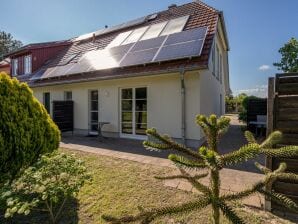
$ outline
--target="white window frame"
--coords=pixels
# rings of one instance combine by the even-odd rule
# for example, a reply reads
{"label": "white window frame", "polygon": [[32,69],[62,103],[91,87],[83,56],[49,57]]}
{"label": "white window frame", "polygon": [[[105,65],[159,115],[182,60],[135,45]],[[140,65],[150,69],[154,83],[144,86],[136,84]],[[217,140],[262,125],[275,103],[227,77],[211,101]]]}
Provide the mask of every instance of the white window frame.
{"label": "white window frame", "polygon": [[[96,124],[91,122],[92,121],[91,118],[92,120],[91,113],[93,112],[97,112],[98,116],[97,121],[97,126],[99,121],[99,113],[100,109],[99,107],[100,101],[99,97],[101,96],[99,96],[100,92],[99,89],[90,89],[88,92],[88,131],[89,133],[87,134],[93,135],[97,135],[98,133],[98,131],[96,131],[92,130],[92,124]],[[91,99],[91,92],[93,91],[97,91],[98,95],[97,101],[98,103],[97,110],[92,110]]]}
{"label": "white window frame", "polygon": [[[148,127],[148,87],[146,86],[135,86],[133,87],[130,86],[126,87],[121,87],[119,93],[120,113],[119,111],[120,119],[119,129],[120,137],[123,138],[129,138],[141,140],[145,140],[148,139],[147,135],[137,135],[135,129],[135,124],[136,124],[135,120],[136,106],[136,91],[134,91],[138,88],[146,88],[147,94],[146,98],[147,104],[147,111],[146,109],[147,115],[147,129]],[[132,89],[132,130],[132,134],[122,133],[122,90],[124,89]]]}
{"label": "white window frame", "polygon": [[222,83],[223,75],[223,58],[221,53],[220,52],[219,59],[219,79],[220,83]]}
{"label": "white window frame", "polygon": [[25,56],[24,57],[24,74],[31,74],[32,72],[32,57],[31,55],[27,55]]}
{"label": "white window frame", "polygon": [[220,62],[218,61],[220,60],[219,57],[220,52],[219,54],[219,48],[217,44],[216,45],[216,77],[219,81],[219,69],[220,65],[219,67]]}
{"label": "white window frame", "polygon": [[17,59],[12,59],[12,64],[11,62],[12,66],[12,76],[17,76],[18,74],[18,59],[16,58]]}
{"label": "white window frame", "polygon": [[49,111],[48,109],[47,111],[50,116],[52,113],[51,98],[51,93],[49,92],[43,92],[43,104],[45,108],[46,109],[47,109],[46,106],[45,102],[46,104],[45,99],[46,98],[45,95],[48,94],[49,94],[49,109],[48,107]]}

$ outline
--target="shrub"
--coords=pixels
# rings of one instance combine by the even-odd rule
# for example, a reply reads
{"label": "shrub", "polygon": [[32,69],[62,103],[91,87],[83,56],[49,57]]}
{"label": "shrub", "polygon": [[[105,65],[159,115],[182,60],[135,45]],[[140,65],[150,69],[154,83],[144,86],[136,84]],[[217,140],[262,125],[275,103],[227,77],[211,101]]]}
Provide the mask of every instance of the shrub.
{"label": "shrub", "polygon": [[45,210],[49,212],[52,223],[56,223],[62,211],[66,201],[71,198],[76,196],[80,189],[86,181],[90,179],[90,176],[87,172],[83,162],[70,155],[56,152],[52,154],[42,156],[34,166],[27,168],[21,176],[12,182],[2,194],[2,198],[6,199],[7,208],[5,214],[5,218],[12,217],[15,213],[28,215],[32,209],[34,209],[39,206],[43,206]]}
{"label": "shrub", "polygon": [[12,79],[4,73],[0,73],[0,185],[6,181],[11,180],[18,174],[20,170],[29,166],[35,162],[41,154],[48,153],[58,148],[60,139],[60,131],[51,119],[44,107],[38,101],[33,95],[27,84],[21,83],[16,79]]}
{"label": "shrub", "polygon": [[[298,156],[298,146],[287,146],[277,149],[272,149],[273,145],[277,144],[281,138],[281,133],[277,131],[272,133],[262,144],[258,144],[250,132],[246,132],[245,135],[249,143],[240,148],[239,150],[222,155],[219,154],[217,147],[219,138],[228,130],[230,120],[225,117],[217,118],[216,115],[212,115],[208,118],[202,115],[198,115],[196,120],[197,124],[201,127],[205,134],[207,141],[207,146],[202,146],[196,151],[175,142],[166,135],[159,135],[155,129],[147,129],[147,134],[156,140],[153,141],[145,141],[144,146],[149,149],[164,150],[175,150],[180,154],[172,154],[167,157],[179,167],[181,174],[176,176],[158,177],[160,179],[183,179],[191,183],[193,187],[202,194],[196,195],[192,201],[182,204],[166,207],[162,207],[150,209],[141,208],[139,214],[135,215],[120,217],[103,216],[104,219],[113,223],[125,223],[139,221],[144,224],[149,223],[158,217],[170,214],[174,214],[193,211],[197,211],[210,205],[212,209],[212,218],[214,224],[219,224],[221,213],[229,219],[234,224],[246,223],[235,211],[233,207],[232,201],[242,199],[258,192],[267,196],[278,203],[285,206],[294,211],[298,212],[298,205],[293,201],[282,194],[266,190],[277,180],[293,180],[298,181],[298,175],[291,173],[286,173],[286,163],[281,163],[277,170],[271,170],[257,163],[256,166],[265,174],[265,178],[252,186],[248,186],[246,190],[237,193],[221,194],[220,189],[221,180],[219,171],[226,166],[237,164],[252,159],[261,154],[273,157],[291,157]],[[206,172],[195,175],[188,173],[185,169],[201,170],[205,170]],[[209,176],[210,181],[209,186],[202,184],[199,179]]]}

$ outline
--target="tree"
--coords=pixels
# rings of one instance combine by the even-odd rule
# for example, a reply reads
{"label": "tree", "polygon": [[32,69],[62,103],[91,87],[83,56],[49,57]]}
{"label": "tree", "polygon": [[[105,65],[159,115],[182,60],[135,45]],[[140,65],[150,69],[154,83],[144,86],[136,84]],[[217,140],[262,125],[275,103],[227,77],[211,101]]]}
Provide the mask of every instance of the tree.
{"label": "tree", "polygon": [[58,148],[60,140],[60,132],[58,128],[52,120],[43,105],[39,103],[37,99],[33,95],[27,84],[21,83],[16,79],[12,79],[4,73],[0,73],[0,185],[7,181],[11,181],[21,170],[26,168],[36,162],[40,155],[54,151]]}
{"label": "tree", "polygon": [[281,61],[272,65],[276,66],[279,70],[281,70],[287,73],[290,72],[298,72],[298,40],[295,38],[291,38],[288,43],[286,43],[283,47],[279,49],[279,53],[281,54]]}
{"label": "tree", "polygon": [[16,41],[10,33],[3,32],[5,31],[0,31],[0,60],[2,60],[5,54],[7,54],[19,48],[23,45],[21,41],[17,40]]}
{"label": "tree", "polygon": [[[256,166],[265,174],[265,178],[243,191],[237,193],[221,194],[220,191],[221,180],[219,171],[226,166],[243,162],[256,157],[261,154],[274,157],[292,157],[298,155],[298,146],[287,146],[277,149],[271,149],[281,138],[281,133],[277,131],[272,133],[262,144],[258,144],[250,132],[246,132],[245,135],[249,143],[240,148],[239,150],[222,155],[220,155],[217,148],[219,138],[228,130],[230,119],[225,117],[217,118],[216,115],[212,115],[208,118],[202,115],[198,115],[195,122],[201,127],[205,134],[207,141],[207,146],[201,146],[197,152],[181,144],[176,143],[168,135],[161,135],[154,129],[147,130],[147,134],[154,140],[144,142],[144,146],[148,149],[159,150],[175,150],[180,154],[170,154],[168,158],[176,164],[181,171],[181,175],[162,177],[157,177],[162,180],[171,179],[184,179],[191,183],[193,187],[203,194],[196,196],[194,200],[183,204],[174,206],[149,209],[141,208],[137,215],[130,215],[118,218],[107,215],[103,216],[104,219],[113,223],[125,223],[139,221],[144,224],[149,223],[158,217],[170,214],[174,214],[196,210],[196,211],[210,205],[212,209],[212,213],[213,223],[220,224],[220,212],[233,223],[241,224],[246,222],[234,211],[231,201],[242,199],[254,193],[258,192],[270,197],[275,201],[295,211],[298,211],[298,206],[295,202],[283,195],[275,192],[268,191],[269,187],[276,179],[285,180],[294,180],[298,181],[298,175],[291,173],[285,173],[286,167],[286,163],[281,163],[278,169],[272,171],[256,162]],[[202,170],[208,171],[195,175],[189,174],[185,169]],[[210,181],[209,187],[199,182],[200,179],[209,175]]]}
{"label": "tree", "polygon": [[79,191],[86,181],[91,179],[90,173],[89,175],[83,162],[75,158],[74,156],[55,152],[51,154],[42,156],[38,161],[38,162],[24,171],[21,176],[6,187],[7,189],[2,193],[2,198],[6,200],[7,207],[5,215],[6,218],[13,217],[16,213],[28,215],[30,211],[36,209],[39,211],[45,211],[49,213],[51,220],[53,224],[57,222],[67,200],[77,195]]}

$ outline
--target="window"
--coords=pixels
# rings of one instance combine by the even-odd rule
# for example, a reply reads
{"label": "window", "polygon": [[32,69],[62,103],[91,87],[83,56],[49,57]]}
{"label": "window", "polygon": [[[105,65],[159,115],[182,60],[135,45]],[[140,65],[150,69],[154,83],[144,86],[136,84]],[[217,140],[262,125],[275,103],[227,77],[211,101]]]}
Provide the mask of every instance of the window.
{"label": "window", "polygon": [[220,54],[219,60],[220,58],[219,63],[219,78],[221,84],[222,82],[222,77],[223,73],[222,75],[223,66],[222,59],[222,55]]}
{"label": "window", "polygon": [[127,88],[121,90],[121,134],[138,135],[146,135],[147,123],[147,87],[142,87],[140,88]]}
{"label": "window", "polygon": [[219,55],[219,49],[217,45],[216,46],[216,78],[219,79],[219,71],[220,63],[219,60],[220,62]]}
{"label": "window", "polygon": [[26,55],[24,58],[24,74],[31,74],[32,72],[32,62],[31,55]]}
{"label": "window", "polygon": [[161,33],[165,26],[166,26],[167,22],[162,22],[164,23],[153,24],[155,25],[150,26],[148,30],[145,33],[141,39],[142,40],[144,40],[158,37],[160,33]]}
{"label": "window", "polygon": [[180,17],[169,21],[165,28],[161,34],[161,36],[166,35],[168,35],[174,33],[181,32],[183,29],[185,25],[188,20],[189,16],[183,16],[185,17]]}
{"label": "window", "polygon": [[71,101],[72,99],[72,91],[65,91],[64,94],[64,100],[67,101]]}
{"label": "window", "polygon": [[213,75],[215,75],[216,71],[215,72],[216,66],[216,64],[215,57],[216,59],[215,55],[215,43],[212,49],[212,63],[213,69],[212,67]]}
{"label": "window", "polygon": [[51,110],[50,106],[51,102],[50,101],[50,93],[49,92],[45,92],[44,94],[43,92],[43,103],[45,108],[50,115],[50,108]]}
{"label": "window", "polygon": [[123,44],[127,44],[136,42],[142,37],[144,33],[148,28],[148,26],[140,28],[139,28],[133,31],[122,44],[123,46]]}
{"label": "window", "polygon": [[98,94],[98,90],[91,90],[89,93],[89,114],[90,130],[89,134],[97,134],[98,130],[98,124],[99,120],[98,116],[99,116]]}
{"label": "window", "polygon": [[18,71],[18,59],[12,59],[12,64],[11,62],[12,66],[12,76],[17,76],[18,74],[17,75]]}

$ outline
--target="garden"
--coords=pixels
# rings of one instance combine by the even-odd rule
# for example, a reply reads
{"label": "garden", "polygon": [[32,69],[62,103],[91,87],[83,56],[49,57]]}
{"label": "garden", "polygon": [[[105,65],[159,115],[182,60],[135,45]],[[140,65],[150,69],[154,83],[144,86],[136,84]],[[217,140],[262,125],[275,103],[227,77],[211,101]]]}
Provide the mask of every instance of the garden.
{"label": "garden", "polygon": [[[180,169],[181,175],[169,176],[174,168],[162,167],[83,152],[59,149],[60,132],[44,108],[34,97],[27,84],[19,83],[16,79],[12,79],[5,74],[0,74],[0,117],[0,145],[1,159],[0,164],[1,176],[0,181],[1,193],[0,201],[1,205],[0,216],[1,223],[216,223],[289,223],[271,214],[254,208],[241,205],[241,200],[253,194],[260,193],[295,212],[298,212],[298,205],[284,195],[268,190],[270,186],[277,180],[285,180],[298,181],[298,176],[293,173],[286,172],[286,163],[281,163],[277,169],[271,170],[257,163],[257,168],[264,173],[264,179],[257,182],[243,191],[234,193],[224,193],[220,191],[221,179],[220,170],[227,166],[240,163],[252,159],[261,154],[273,157],[293,157],[298,156],[298,146],[286,146],[279,148],[273,148],[280,140],[282,135],[279,131],[274,132],[259,144],[250,132],[244,132],[248,143],[235,152],[220,155],[217,148],[219,139],[228,129],[230,120],[225,117],[218,118],[214,115],[207,117],[199,114],[196,118],[196,122],[204,132],[208,143],[197,150],[191,149],[181,144],[177,143],[168,136],[159,134],[155,129],[147,129],[150,141],[144,141],[144,147],[150,150],[169,150],[169,159]],[[165,187],[162,180],[181,179],[187,180],[198,192],[189,192]],[[211,179],[208,186],[201,183],[200,179],[207,176]],[[189,173],[190,170],[195,171],[200,170],[205,171],[197,174]]]}

